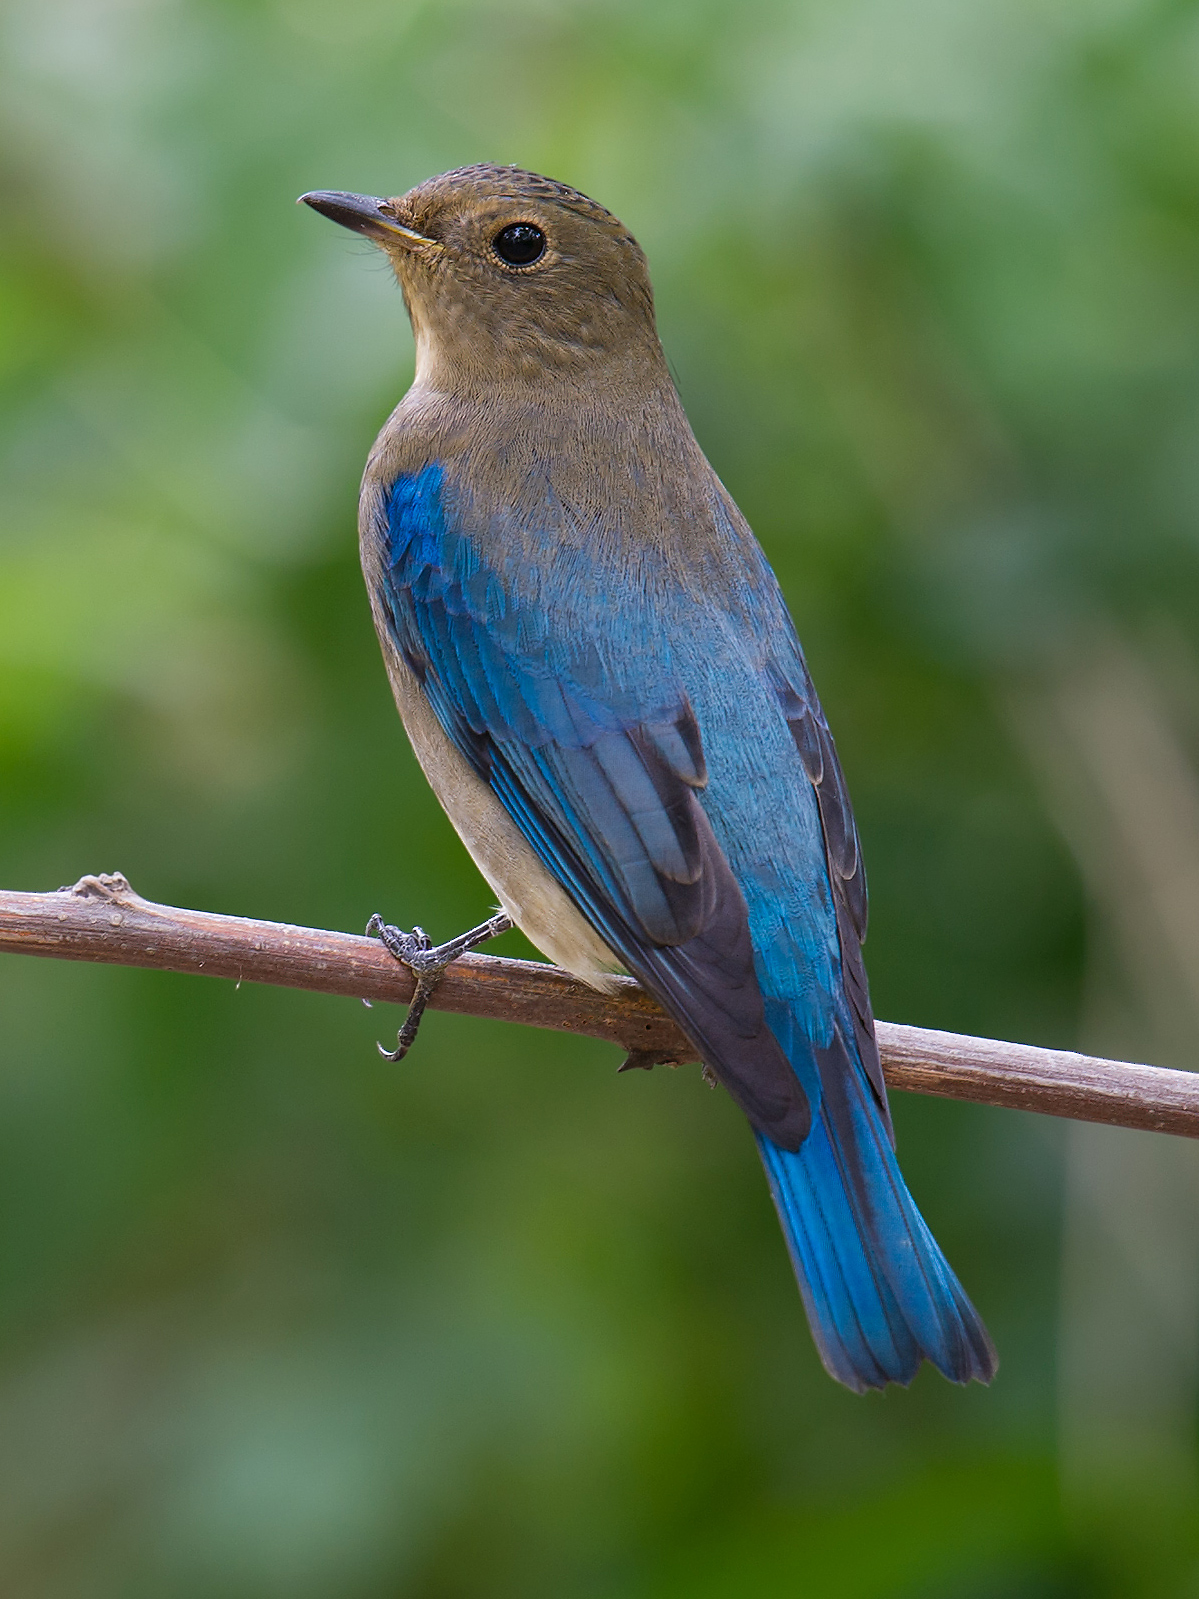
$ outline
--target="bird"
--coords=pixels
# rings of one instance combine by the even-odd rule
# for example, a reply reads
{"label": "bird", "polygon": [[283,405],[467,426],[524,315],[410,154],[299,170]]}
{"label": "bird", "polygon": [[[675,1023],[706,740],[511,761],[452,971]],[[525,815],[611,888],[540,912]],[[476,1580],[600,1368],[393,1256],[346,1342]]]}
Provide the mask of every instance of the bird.
{"label": "bird", "polygon": [[857,1393],[910,1382],[925,1359],[953,1382],[991,1381],[998,1359],[986,1329],[920,1214],[899,1170],[862,956],[868,905],[859,838],[838,756],[781,589],[754,535],[693,436],[659,339],[646,255],[615,215],[573,187],[516,167],[482,163],[433,176],[395,199],[322,189],[299,200],[382,248],[396,274],[415,338],[415,377],[369,453],[360,494],[360,555],[378,637],[400,716],[426,778],[503,910],[495,919],[439,948],[372,917],[372,930],[417,973],[417,1013],[445,961],[514,922],[545,956],[602,992],[628,972],[662,1004],[751,1123],[818,1352],[830,1375]]}

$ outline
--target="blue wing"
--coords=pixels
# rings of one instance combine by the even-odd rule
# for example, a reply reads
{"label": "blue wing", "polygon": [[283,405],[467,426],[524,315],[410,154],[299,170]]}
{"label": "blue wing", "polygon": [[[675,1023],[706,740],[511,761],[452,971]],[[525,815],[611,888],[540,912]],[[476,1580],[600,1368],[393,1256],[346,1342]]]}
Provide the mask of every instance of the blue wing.
{"label": "blue wing", "polygon": [[654,704],[609,670],[589,632],[550,638],[542,611],[513,602],[513,591],[481,557],[478,542],[446,525],[439,466],[396,482],[389,498],[387,605],[394,638],[450,739],[497,795],[533,849],[615,953],[677,1019],[759,1131],[781,1147],[797,1149],[811,1123],[804,1091],[766,1021],[743,896],[696,795],[707,779],[697,724],[684,692],[669,681],[656,686]]}

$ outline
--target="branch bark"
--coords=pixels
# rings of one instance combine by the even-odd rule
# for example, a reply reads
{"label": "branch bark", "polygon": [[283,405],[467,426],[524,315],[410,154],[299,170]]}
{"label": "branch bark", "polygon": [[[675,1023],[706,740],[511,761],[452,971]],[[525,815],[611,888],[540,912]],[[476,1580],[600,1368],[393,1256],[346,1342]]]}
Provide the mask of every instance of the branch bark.
{"label": "branch bark", "polygon": [[[414,979],[375,940],[341,933],[162,906],[139,897],[120,874],[87,877],[54,893],[0,892],[0,952],[133,966],[244,980],[401,1004],[411,1000]],[[890,1088],[1199,1138],[1199,1074],[894,1024],[878,1023],[879,1049]],[[447,970],[430,1002],[432,1007],[608,1039],[628,1052],[632,1066],[694,1061],[695,1050],[675,1024],[632,979],[621,978],[615,995],[600,995],[555,966],[469,953]]]}

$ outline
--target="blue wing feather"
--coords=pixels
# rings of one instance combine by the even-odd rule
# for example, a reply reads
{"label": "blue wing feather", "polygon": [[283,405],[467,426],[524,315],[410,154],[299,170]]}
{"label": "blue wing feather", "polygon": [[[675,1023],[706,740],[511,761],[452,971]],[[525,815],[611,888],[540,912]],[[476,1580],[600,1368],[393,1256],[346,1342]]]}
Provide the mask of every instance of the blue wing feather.
{"label": "blue wing feather", "polygon": [[552,651],[543,627],[497,629],[488,617],[510,617],[511,599],[484,576],[476,543],[445,522],[438,466],[395,484],[388,510],[389,574],[387,601],[397,644],[420,679],[444,730],[492,787],[535,851],[622,960],[674,1013],[754,1123],[781,1145],[797,1148],[811,1120],[803,1090],[766,1023],[742,894],[697,799],[699,736],[683,689],[667,681],[645,705],[609,682],[596,642],[582,629],[571,630],[564,646]]}

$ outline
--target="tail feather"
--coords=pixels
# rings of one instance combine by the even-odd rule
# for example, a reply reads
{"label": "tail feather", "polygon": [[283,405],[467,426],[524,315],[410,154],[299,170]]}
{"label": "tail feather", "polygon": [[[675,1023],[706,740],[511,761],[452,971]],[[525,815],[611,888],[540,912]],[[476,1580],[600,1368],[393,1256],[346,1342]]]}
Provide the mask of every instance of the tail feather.
{"label": "tail feather", "polygon": [[817,1347],[830,1374],[855,1391],[910,1382],[925,1357],[951,1382],[991,1381],[998,1359],[985,1327],[929,1231],[903,1181],[877,1101],[839,1031],[828,1049],[814,1049],[823,1091],[810,1133],[797,1152],[785,1151],[759,1133],[757,1139]]}

